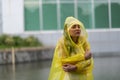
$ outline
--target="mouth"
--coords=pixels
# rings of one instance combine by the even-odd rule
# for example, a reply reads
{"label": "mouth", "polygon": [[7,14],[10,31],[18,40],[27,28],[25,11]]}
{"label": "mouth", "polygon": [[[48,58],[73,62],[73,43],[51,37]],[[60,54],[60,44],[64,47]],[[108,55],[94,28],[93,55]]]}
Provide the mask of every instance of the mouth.
{"label": "mouth", "polygon": [[80,34],[80,31],[77,31],[76,34]]}

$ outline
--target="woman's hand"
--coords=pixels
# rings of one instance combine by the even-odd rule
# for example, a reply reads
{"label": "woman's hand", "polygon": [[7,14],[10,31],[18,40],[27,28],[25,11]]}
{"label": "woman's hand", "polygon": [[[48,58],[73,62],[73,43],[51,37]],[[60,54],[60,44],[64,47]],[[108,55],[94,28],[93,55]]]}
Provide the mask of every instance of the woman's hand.
{"label": "woman's hand", "polygon": [[88,50],[85,54],[85,60],[87,60],[91,58],[92,57],[92,53],[89,51]]}
{"label": "woman's hand", "polygon": [[63,66],[63,70],[67,72],[75,71],[77,68],[77,66],[76,65],[68,64],[64,64]]}

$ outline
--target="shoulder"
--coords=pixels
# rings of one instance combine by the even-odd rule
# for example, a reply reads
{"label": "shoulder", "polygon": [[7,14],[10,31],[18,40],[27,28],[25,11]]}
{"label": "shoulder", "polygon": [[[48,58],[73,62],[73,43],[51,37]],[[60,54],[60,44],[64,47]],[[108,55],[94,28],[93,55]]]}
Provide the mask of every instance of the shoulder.
{"label": "shoulder", "polygon": [[62,37],[60,37],[57,42],[57,47],[59,45],[63,45],[64,43],[64,38]]}
{"label": "shoulder", "polygon": [[59,38],[57,43],[63,43],[64,41],[64,40],[63,36]]}
{"label": "shoulder", "polygon": [[86,41],[86,38],[84,36],[80,36],[79,39],[81,41]]}
{"label": "shoulder", "polygon": [[79,40],[80,44],[83,44],[88,42],[86,38],[87,37],[81,36],[80,35]]}

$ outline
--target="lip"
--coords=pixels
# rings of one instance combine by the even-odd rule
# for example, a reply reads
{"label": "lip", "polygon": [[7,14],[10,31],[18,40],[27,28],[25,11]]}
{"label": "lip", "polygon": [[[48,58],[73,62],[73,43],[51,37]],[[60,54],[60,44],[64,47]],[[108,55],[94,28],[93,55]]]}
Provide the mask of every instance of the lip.
{"label": "lip", "polygon": [[80,34],[80,31],[77,31],[76,34]]}

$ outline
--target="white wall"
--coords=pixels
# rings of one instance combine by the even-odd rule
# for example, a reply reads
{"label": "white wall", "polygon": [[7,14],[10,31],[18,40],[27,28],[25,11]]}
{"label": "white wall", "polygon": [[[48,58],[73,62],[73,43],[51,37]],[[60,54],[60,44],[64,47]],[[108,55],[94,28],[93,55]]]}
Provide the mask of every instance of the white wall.
{"label": "white wall", "polygon": [[108,53],[111,54],[109,53],[117,54],[115,53],[120,53],[120,29],[115,29],[117,30],[113,29],[110,29],[106,30],[101,30],[89,31],[89,40],[91,44],[91,49],[93,52],[102,53]]}
{"label": "white wall", "polygon": [[23,21],[24,23],[23,14],[24,6],[23,1],[25,0],[2,0],[2,14],[3,24],[3,28],[2,29],[3,33],[22,33],[24,31],[24,27],[22,26],[24,26]]}
{"label": "white wall", "polygon": [[[98,53],[96,54],[102,53],[112,54],[110,53],[114,54],[113,55],[117,53],[120,53],[120,29],[115,29],[117,30],[113,29],[109,29],[103,30],[103,29],[101,30],[88,30],[89,39],[88,37],[88,39],[91,45],[91,49],[93,53]],[[62,35],[62,31],[50,31],[52,32],[48,31],[50,32],[27,32],[22,34],[18,34],[24,37],[27,37],[29,35],[35,35],[33,36],[38,37],[39,40],[46,46],[55,46],[58,40]]]}

